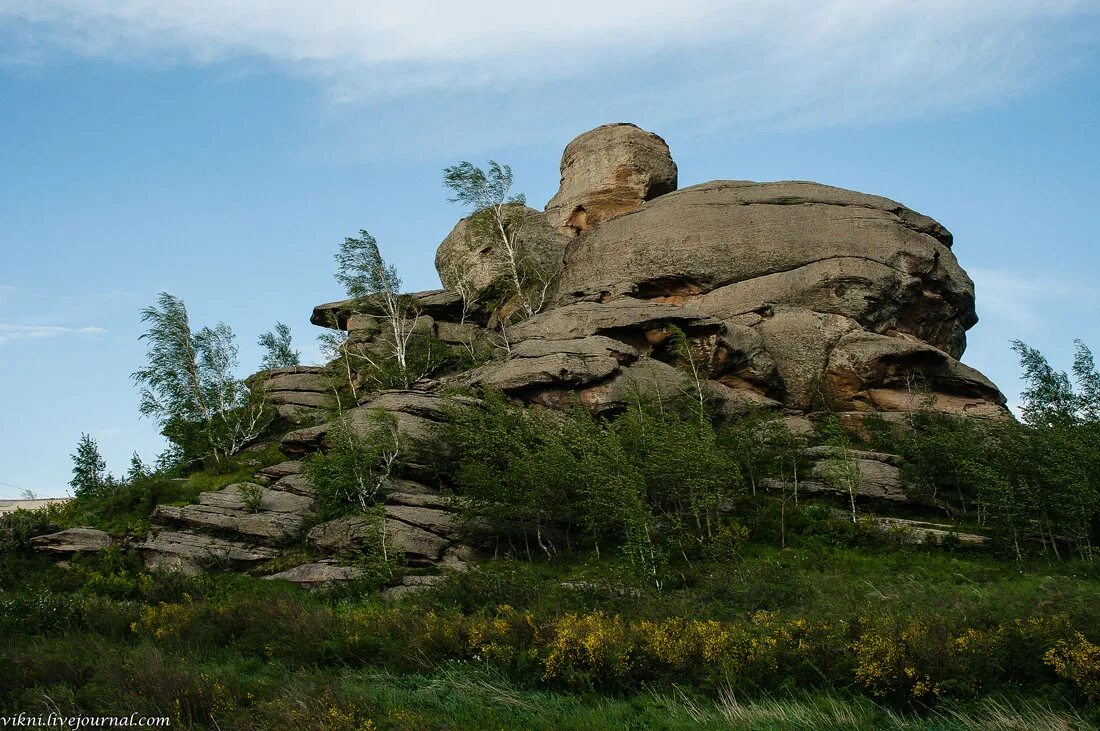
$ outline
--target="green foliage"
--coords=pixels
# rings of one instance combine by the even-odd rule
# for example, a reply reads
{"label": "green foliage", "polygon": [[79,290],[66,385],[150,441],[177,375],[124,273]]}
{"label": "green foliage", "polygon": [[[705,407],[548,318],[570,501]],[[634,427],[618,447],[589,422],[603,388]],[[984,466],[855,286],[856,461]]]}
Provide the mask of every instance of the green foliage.
{"label": "green foliage", "polygon": [[373,410],[365,424],[353,423],[347,415],[341,415],[330,428],[327,437],[328,450],[311,455],[304,460],[303,471],[313,485],[326,512],[335,515],[367,510],[374,504],[387,479],[392,473],[403,446],[394,415],[381,410]]}
{"label": "green foliage", "polygon": [[245,509],[253,513],[259,512],[263,497],[263,491],[261,487],[253,483],[243,483],[238,489],[238,494]]}
{"label": "green foliage", "polygon": [[360,238],[346,237],[336,256],[338,267],[336,278],[344,287],[350,297],[363,300],[363,305],[381,315],[382,331],[373,347],[363,347],[338,337],[323,344],[345,360],[349,387],[356,398],[356,383],[352,377],[353,361],[366,367],[369,377],[385,386],[398,385],[406,388],[429,372],[422,360],[431,363],[430,344],[426,355],[418,351],[424,344],[416,337],[420,313],[415,298],[400,292],[401,280],[395,267],[384,261],[376,240],[365,230],[360,230]]}
{"label": "green foliage", "polygon": [[1018,341],[1013,345],[1019,356],[1026,387],[1023,394],[1022,422],[969,419],[928,412],[913,413],[906,428],[893,428],[881,421],[870,423],[873,446],[904,456],[902,477],[912,491],[967,515],[974,515],[1020,555],[1032,539],[1057,556],[1065,545],[1090,558],[1100,524],[1100,420],[1096,406],[1100,399],[1100,380],[1090,351],[1078,340],[1071,376],[1054,370],[1040,352]]}
{"label": "green foliage", "polygon": [[271,465],[286,458],[273,445],[263,451],[250,451],[225,460],[216,469],[193,472],[186,477],[178,477],[175,471],[158,471],[149,473],[142,477],[117,484],[113,489],[92,495],[82,495],[59,507],[51,506],[58,527],[93,526],[117,535],[143,536],[148,531],[150,514],[157,504],[172,504],[179,505],[193,503],[200,492],[220,489],[230,484],[248,481],[260,466]]}
{"label": "green foliage", "polygon": [[715,536],[719,513],[744,490],[737,463],[708,422],[680,418],[672,411],[641,400],[610,424],[578,406],[564,413],[511,406],[500,393],[488,392],[479,408],[455,408],[449,418],[448,438],[459,457],[453,476],[456,492],[463,497],[470,523],[530,553],[532,541],[548,558],[574,546],[574,535],[600,552],[601,546],[619,546],[630,567],[650,586],[662,585],[662,568],[671,553],[694,553]]}
{"label": "green foliage", "polygon": [[136,451],[132,453],[130,464],[126,476],[126,482],[133,483],[145,479],[151,474],[149,469],[141,459],[139,454]]}
{"label": "green foliage", "polygon": [[718,435],[720,446],[735,460],[744,482],[748,485],[753,496],[757,496],[759,485],[766,477],[778,477],[796,484],[806,461],[803,452],[806,445],[806,438],[793,433],[787,425],[772,414],[764,412],[750,412],[735,421],[724,425]]}
{"label": "green foliage", "polygon": [[29,542],[31,538],[56,530],[63,517],[63,509],[61,505],[51,504],[43,508],[31,511],[22,509],[0,516],[0,557],[8,557],[14,555],[29,555],[31,551]]}
{"label": "green foliage", "polygon": [[271,421],[271,415],[262,400],[233,374],[238,365],[238,349],[233,332],[224,322],[193,333],[184,301],[167,293],[160,293],[156,305],[142,309],[142,319],[150,328],[139,338],[147,342],[146,366],[131,375],[141,387],[141,413],[161,423],[162,432],[176,447],[171,459],[187,464],[207,458],[216,463],[226,459],[257,438]]}
{"label": "green foliage", "polygon": [[376,239],[365,230],[359,230],[360,238],[346,237],[336,256],[338,270],[335,276],[337,280],[345,289],[350,298],[379,298],[400,297],[401,280],[395,267],[384,260]]}
{"label": "green foliage", "polygon": [[100,495],[114,485],[116,481],[106,472],[106,464],[99,452],[97,443],[89,434],[83,433],[78,443],[76,453],[71,456],[73,464],[73,477],[69,484],[73,489],[76,497]]}
{"label": "green foliage", "polygon": [[300,365],[300,352],[293,348],[291,332],[289,327],[285,323],[277,322],[272,330],[259,335],[258,343],[264,351],[261,368],[266,370],[273,369],[295,367]]}
{"label": "green foliage", "polygon": [[860,482],[860,463],[852,456],[852,439],[848,431],[844,429],[836,415],[830,413],[819,426],[820,432],[826,446],[831,449],[824,473],[825,480],[836,489],[848,493],[851,517],[853,524],[857,521],[856,493]]}
{"label": "green foliage", "polygon": [[444,186],[453,192],[449,202],[460,203],[471,208],[475,211],[481,211],[494,206],[509,205],[525,205],[525,198],[522,194],[510,195],[513,178],[510,166],[501,164],[491,160],[487,164],[488,172],[475,166],[471,162],[464,161],[457,165],[444,168]]}
{"label": "green foliage", "polygon": [[638,400],[613,423],[611,430],[631,464],[640,472],[644,486],[645,503],[660,521],[674,527],[674,532],[697,542],[710,537],[719,512],[743,492],[744,484],[734,455],[728,450],[708,420],[682,419],[658,403]]}

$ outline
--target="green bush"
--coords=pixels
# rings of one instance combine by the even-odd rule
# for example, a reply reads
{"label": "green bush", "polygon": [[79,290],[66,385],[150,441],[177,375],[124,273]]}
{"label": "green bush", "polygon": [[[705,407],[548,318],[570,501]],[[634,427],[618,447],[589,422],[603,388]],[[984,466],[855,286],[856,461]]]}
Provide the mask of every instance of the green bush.
{"label": "green bush", "polygon": [[334,422],[327,435],[328,450],[310,455],[304,460],[303,471],[315,488],[323,509],[327,515],[341,515],[365,510],[374,504],[379,493],[395,467],[397,459],[404,447],[393,414],[380,410],[374,410],[366,424],[353,424],[345,414]]}
{"label": "green bush", "polygon": [[460,458],[449,476],[464,502],[468,525],[529,556],[534,550],[553,558],[564,549],[618,548],[642,583],[659,586],[669,554],[697,554],[716,537],[722,513],[744,492],[739,464],[709,422],[699,420],[697,411],[688,408],[684,419],[678,410],[640,399],[614,421],[601,420],[579,405],[563,413],[511,405],[499,392],[488,392],[479,407],[454,407],[450,416],[447,438]]}
{"label": "green bush", "polygon": [[0,556],[31,555],[30,538],[57,530],[59,525],[65,522],[66,511],[64,506],[49,505],[42,509],[30,511],[20,509],[0,517]]}

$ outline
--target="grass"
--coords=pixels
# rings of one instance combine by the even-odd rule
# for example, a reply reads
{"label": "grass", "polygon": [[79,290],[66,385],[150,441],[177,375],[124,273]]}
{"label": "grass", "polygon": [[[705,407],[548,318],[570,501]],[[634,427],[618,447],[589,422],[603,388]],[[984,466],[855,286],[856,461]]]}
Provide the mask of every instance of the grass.
{"label": "grass", "polygon": [[864,698],[836,694],[792,693],[741,700],[726,691],[711,699],[679,689],[645,691],[623,697],[562,693],[519,686],[490,667],[468,663],[448,663],[429,673],[396,674],[372,669],[304,669],[293,671],[223,655],[218,664],[200,664],[187,670],[144,646],[101,660],[97,668],[80,668],[64,660],[57,648],[42,647],[37,671],[48,673],[56,682],[20,698],[18,709],[29,712],[55,710],[65,715],[80,713],[168,715],[176,728],[263,729],[445,729],[449,730],[522,729],[553,731],[593,731],[627,729],[786,731],[833,729],[937,730],[942,731],[1080,730],[1095,728],[1081,712],[1032,700],[997,697],[966,705],[949,705],[924,715],[884,707]]}

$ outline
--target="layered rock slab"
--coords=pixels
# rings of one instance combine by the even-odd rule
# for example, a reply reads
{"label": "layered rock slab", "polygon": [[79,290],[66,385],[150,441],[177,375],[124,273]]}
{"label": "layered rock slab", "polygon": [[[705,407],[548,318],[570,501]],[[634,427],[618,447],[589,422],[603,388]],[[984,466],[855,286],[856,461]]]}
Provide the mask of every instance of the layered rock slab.
{"label": "layered rock slab", "polygon": [[[753,309],[751,302],[795,305],[849,317],[876,331],[902,330],[957,357],[965,348],[965,330],[976,322],[973,284],[953,257],[950,234],[938,223],[888,199],[808,182],[755,183],[742,181],[714,181],[664,195],[589,232],[568,249],[558,291],[561,302],[600,296],[606,299],[625,295],[674,301],[692,311],[724,318]],[[717,289],[764,277],[774,278],[760,286],[703,297]],[[868,266],[848,267],[858,261],[868,262]]]}

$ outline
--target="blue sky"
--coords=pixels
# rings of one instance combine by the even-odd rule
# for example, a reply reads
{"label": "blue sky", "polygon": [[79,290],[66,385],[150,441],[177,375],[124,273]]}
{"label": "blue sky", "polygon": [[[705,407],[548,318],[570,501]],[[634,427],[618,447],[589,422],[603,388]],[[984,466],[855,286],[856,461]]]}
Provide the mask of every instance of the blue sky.
{"label": "blue sky", "polygon": [[1056,0],[797,1],[557,2],[539,10],[504,2],[328,2],[233,0],[0,0],[0,497],[65,494],[72,452],[82,430],[94,434],[113,471],[122,472],[133,449],[150,461],[163,446],[154,424],[137,417],[137,393],[128,376],[143,363],[139,310],[164,289],[185,299],[195,324],[227,321],[240,337],[243,373],[259,364],[255,338],[279,319],[290,324],[300,349],[316,358],[310,308],[343,295],[332,277],[336,245],[362,227],[373,232],[411,290],[439,286],[432,263],[436,247],[460,215],[439,183],[441,167],[461,160],[510,162],[531,205],[541,206],[556,190],[560,152],[572,136],[604,122],[630,120],[665,137],[679,166],[681,186],[716,179],[809,179],[890,197],[939,220],[956,234],[955,254],[976,282],[979,317],[963,360],[987,373],[1015,402],[1020,388],[1009,340],[1019,337],[1067,368],[1075,336],[1099,350],[1096,212],[1100,164],[1100,3]]}

